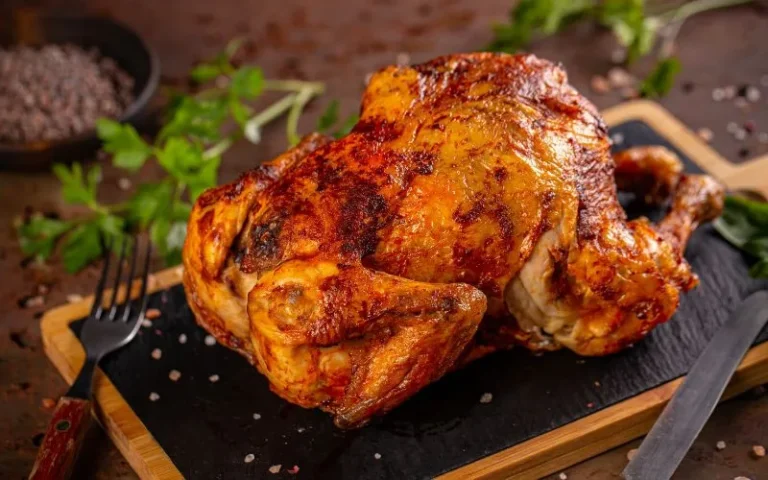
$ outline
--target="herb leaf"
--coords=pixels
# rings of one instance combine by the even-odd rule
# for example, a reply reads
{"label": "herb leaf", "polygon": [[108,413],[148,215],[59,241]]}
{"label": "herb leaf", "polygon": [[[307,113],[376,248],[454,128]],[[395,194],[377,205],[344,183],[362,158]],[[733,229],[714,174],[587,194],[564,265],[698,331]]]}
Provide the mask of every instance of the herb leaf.
{"label": "herb leaf", "polygon": [[65,201],[71,204],[79,204],[93,206],[97,205],[96,198],[96,190],[101,178],[101,168],[97,165],[92,167],[84,174],[81,164],[74,162],[69,170],[65,164],[56,164],[52,167],[54,173],[62,184],[62,193]]}
{"label": "herb leaf", "polygon": [[172,137],[166,143],[163,149],[157,152],[158,161],[163,168],[177,180],[188,187],[190,192],[190,198],[194,201],[200,193],[216,184],[218,168],[220,164],[220,157],[205,159],[202,150],[198,144],[189,141],[182,137]]}
{"label": "herb leaf", "polygon": [[162,182],[158,183],[149,183],[140,185],[134,196],[129,200],[126,215],[129,224],[134,225],[141,229],[145,228],[165,209],[172,203],[173,187],[170,182]]}
{"label": "herb leaf", "polygon": [[103,147],[105,151],[113,154],[113,164],[118,167],[133,171],[139,170],[152,153],[151,147],[142,139],[134,128],[128,124],[121,124],[113,120],[101,118],[97,122],[97,132],[99,137],[104,143]]}
{"label": "herb leaf", "polygon": [[730,243],[760,260],[752,268],[749,273],[755,277],[768,278],[768,203],[754,201],[740,197],[728,196],[725,201],[723,214],[714,224],[717,231]]}
{"label": "herb leaf", "polygon": [[230,87],[230,91],[239,98],[252,99],[258,97],[261,93],[263,88],[264,80],[263,74],[261,69],[257,67],[246,67],[239,68],[232,77]]}
{"label": "herb leaf", "polygon": [[64,244],[62,252],[62,260],[65,268],[68,273],[75,273],[93,261],[100,257],[103,252],[99,227],[97,221],[93,221],[78,226],[74,230],[67,238]]}
{"label": "herb leaf", "polygon": [[642,83],[640,92],[643,97],[660,97],[666,95],[671,89],[677,76],[681,69],[681,63],[676,57],[670,57],[658,63],[654,69]]}
{"label": "herb leaf", "polygon": [[50,257],[59,238],[73,227],[70,222],[49,218],[38,214],[32,216],[28,222],[22,224],[17,227],[17,233],[21,249],[24,254],[28,256],[33,256],[40,260],[45,260]]}
{"label": "herb leaf", "polygon": [[325,110],[322,114],[318,119],[316,126],[316,131],[323,133],[327,132],[331,127],[335,125],[338,120],[339,101],[334,99],[328,105]]}
{"label": "herb leaf", "polygon": [[351,115],[347,117],[337,131],[332,135],[337,139],[342,137],[350,133],[359,120],[359,115],[355,114],[351,114]]}

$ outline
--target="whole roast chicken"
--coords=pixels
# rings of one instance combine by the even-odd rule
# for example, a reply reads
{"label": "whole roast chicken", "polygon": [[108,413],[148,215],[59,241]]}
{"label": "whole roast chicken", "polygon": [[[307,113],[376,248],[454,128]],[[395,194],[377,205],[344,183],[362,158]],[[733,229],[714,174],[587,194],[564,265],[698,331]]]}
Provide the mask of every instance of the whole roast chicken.
{"label": "whole roast chicken", "polygon": [[[207,191],[198,198],[190,219],[184,253],[184,285],[197,321],[223,344],[245,355],[270,381],[273,391],[290,402],[331,412],[339,427],[356,427],[393,408],[447,372],[491,352],[521,344],[535,350],[570,349],[582,355],[608,355],[639,340],[675,313],[681,294],[698,283],[682,253],[693,229],[720,214],[724,189],[709,176],[683,174],[679,159],[661,146],[630,149],[612,157],[605,126],[594,106],[569,85],[563,68],[534,56],[479,53],[440,57],[423,65],[388,67],[372,76],[362,99],[361,118],[349,135],[337,140],[313,133],[282,155],[243,174],[236,182]],[[617,199],[617,187],[652,205],[670,204],[667,216],[656,225],[643,218],[629,221]]]}

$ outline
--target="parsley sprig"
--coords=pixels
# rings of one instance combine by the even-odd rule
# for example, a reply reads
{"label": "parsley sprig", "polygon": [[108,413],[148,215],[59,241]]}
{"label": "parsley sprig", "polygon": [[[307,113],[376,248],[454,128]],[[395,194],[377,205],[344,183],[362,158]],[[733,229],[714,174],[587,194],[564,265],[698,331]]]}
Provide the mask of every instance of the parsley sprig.
{"label": "parsley sprig", "polygon": [[641,85],[641,94],[648,97],[663,96],[669,91],[680,68],[680,61],[673,56],[674,42],[684,21],[693,15],[709,10],[746,3],[752,0],[695,0],[681,5],[676,1],[671,8],[669,1],[647,2],[643,0],[521,0],[511,12],[508,23],[493,25],[494,38],[487,48],[491,50],[512,53],[525,48],[535,39],[553,35],[568,25],[578,21],[591,21],[610,29],[626,53],[626,63],[631,64],[643,57],[652,53],[655,45],[659,44],[656,65]]}
{"label": "parsley sprig", "polygon": [[[102,204],[97,197],[102,175],[98,164],[85,169],[80,163],[54,165],[53,172],[61,183],[63,200],[67,203],[80,206],[86,213],[73,218],[63,219],[34,214],[16,226],[20,246],[24,254],[42,261],[50,258],[61,243],[61,259],[67,272],[76,272],[101,256],[105,245],[116,245],[131,232],[146,231],[167,264],[179,263],[192,203],[206,189],[216,185],[221,156],[237,141],[244,139],[258,144],[264,126],[285,115],[286,135],[291,146],[299,142],[298,121],[307,103],[325,91],[323,83],[292,80],[265,80],[262,70],[252,65],[235,66],[233,58],[241,42],[235,39],[214,59],[196,65],[189,75],[201,87],[195,94],[175,93],[170,102],[167,120],[152,143],[148,142],[130,125],[107,119],[98,120],[97,132],[105,151],[112,154],[112,164],[130,175],[137,172],[149,161],[155,160],[167,175],[159,181],[141,184],[127,201],[117,204]],[[338,122],[338,102],[332,102],[318,122],[318,129],[324,132]],[[284,93],[282,98],[261,110],[255,110],[254,101],[267,91]],[[350,129],[357,117],[351,117],[340,129]]]}

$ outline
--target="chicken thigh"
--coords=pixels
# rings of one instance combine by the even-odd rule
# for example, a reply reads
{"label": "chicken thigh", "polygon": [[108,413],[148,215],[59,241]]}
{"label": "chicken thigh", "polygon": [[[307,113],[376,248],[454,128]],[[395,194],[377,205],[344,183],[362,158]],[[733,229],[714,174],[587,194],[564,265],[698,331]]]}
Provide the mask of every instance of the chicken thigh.
{"label": "chicken thigh", "polygon": [[[635,148],[611,157],[605,127],[595,108],[571,87],[562,68],[534,56],[479,53],[442,57],[415,67],[388,67],[373,75],[363,97],[360,120],[349,135],[335,141],[314,133],[278,158],[252,170],[233,183],[207,191],[198,199],[190,219],[184,253],[184,281],[190,305],[200,324],[226,345],[244,354],[269,380],[274,391],[290,402],[331,412],[340,427],[360,426],[376,414],[383,414],[450,370],[493,351],[521,344],[532,349],[569,348],[582,355],[607,355],[638,340],[676,311],[680,295],[698,283],[682,253],[689,236],[699,223],[715,218],[722,208],[723,188],[708,176],[684,175],[676,155],[660,147]],[[653,205],[669,202],[669,214],[657,226],[644,219],[628,221],[617,199],[617,185]]]}

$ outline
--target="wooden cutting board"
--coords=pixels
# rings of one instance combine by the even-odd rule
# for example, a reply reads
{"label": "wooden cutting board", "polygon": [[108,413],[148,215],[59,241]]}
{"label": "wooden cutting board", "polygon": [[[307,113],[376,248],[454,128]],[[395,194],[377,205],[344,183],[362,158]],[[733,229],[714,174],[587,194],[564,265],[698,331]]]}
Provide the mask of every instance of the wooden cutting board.
{"label": "wooden cutting board", "polygon": [[[205,345],[205,332],[196,326],[184,298],[179,268],[156,273],[150,305],[164,312],[127,347],[107,358],[96,376],[96,416],[141,478],[387,478],[536,478],[552,473],[645,434],[700,351],[739,301],[755,290],[768,288],[768,283],[747,277],[748,260],[706,227],[695,233],[686,255],[701,278],[701,285],[685,296],[675,317],[633,348],[608,358],[584,359],[563,351],[536,357],[522,349],[492,355],[440,380],[388,415],[359,430],[344,432],[335,428],[326,414],[293,406],[269,392],[266,380],[241,357],[222,347]],[[729,163],[655,103],[640,101],[621,105],[603,113],[613,133],[623,137],[621,145],[664,144],[678,151],[690,171],[707,171],[734,189],[752,189],[768,197],[768,155],[741,166]],[[49,311],[42,319],[43,342],[48,355],[67,381],[72,383],[85,356],[76,336],[79,322],[90,310],[90,299]],[[763,332],[742,362],[727,391],[726,398],[768,381],[768,330]],[[171,368],[181,371],[181,378],[174,383],[167,377]],[[493,402],[479,403],[481,395],[492,392]],[[283,465],[278,475],[269,473],[270,465]],[[162,358],[156,361],[149,353],[160,347]],[[149,401],[150,392],[160,393],[160,400]],[[183,345],[177,340],[182,332],[189,339]],[[631,212],[655,217],[660,212]],[[254,454],[254,462],[244,463],[247,454]],[[295,475],[286,471],[296,465],[300,469]]]}

